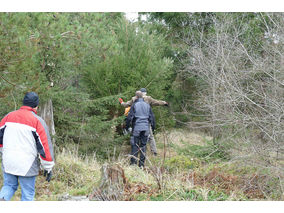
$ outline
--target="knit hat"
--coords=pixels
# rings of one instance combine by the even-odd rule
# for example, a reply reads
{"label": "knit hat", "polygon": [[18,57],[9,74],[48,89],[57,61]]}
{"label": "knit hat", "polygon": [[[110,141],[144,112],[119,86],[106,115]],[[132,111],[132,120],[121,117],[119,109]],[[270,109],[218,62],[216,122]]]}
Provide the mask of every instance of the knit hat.
{"label": "knit hat", "polygon": [[39,103],[39,99],[38,95],[34,92],[30,92],[26,93],[26,94],[23,100],[23,105],[25,106],[29,106],[33,108],[37,107]]}
{"label": "knit hat", "polygon": [[146,93],[147,92],[146,88],[141,88],[140,91]]}

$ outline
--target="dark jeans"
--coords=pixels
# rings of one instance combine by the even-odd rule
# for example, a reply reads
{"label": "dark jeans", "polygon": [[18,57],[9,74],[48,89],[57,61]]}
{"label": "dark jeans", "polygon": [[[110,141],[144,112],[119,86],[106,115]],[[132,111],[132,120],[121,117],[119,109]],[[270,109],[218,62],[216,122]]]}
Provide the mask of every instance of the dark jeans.
{"label": "dark jeans", "polygon": [[149,131],[141,131],[137,132],[134,132],[133,135],[134,139],[134,143],[131,147],[131,155],[135,157],[131,157],[131,165],[133,164],[137,164],[138,153],[140,152],[139,168],[140,167],[144,167],[144,164],[146,156],[146,146],[149,134]]}

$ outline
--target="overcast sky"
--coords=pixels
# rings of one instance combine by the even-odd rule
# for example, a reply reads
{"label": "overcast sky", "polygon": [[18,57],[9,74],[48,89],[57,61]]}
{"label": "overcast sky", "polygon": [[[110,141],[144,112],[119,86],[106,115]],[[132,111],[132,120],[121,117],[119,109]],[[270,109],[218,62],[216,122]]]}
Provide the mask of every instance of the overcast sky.
{"label": "overcast sky", "polygon": [[138,17],[138,12],[126,12],[126,15],[125,15],[128,20],[133,21],[137,21]]}

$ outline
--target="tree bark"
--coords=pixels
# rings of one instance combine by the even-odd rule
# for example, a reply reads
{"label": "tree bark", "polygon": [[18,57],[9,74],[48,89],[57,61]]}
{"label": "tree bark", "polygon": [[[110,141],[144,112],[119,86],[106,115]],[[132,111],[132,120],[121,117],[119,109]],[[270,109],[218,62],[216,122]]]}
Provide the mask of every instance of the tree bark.
{"label": "tree bark", "polygon": [[[39,111],[39,116],[43,118],[43,119],[46,123],[49,129],[50,135],[53,136],[55,136],[55,129],[53,113],[53,108],[52,101],[50,98],[48,101],[41,105],[40,104]],[[55,141],[54,137],[52,137],[53,143],[54,145]]]}

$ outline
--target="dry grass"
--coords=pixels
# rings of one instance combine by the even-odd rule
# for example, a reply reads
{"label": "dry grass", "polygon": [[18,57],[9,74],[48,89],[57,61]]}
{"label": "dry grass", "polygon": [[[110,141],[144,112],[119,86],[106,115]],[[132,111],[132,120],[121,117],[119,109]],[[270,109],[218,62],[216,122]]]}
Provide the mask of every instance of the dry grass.
{"label": "dry grass", "polygon": [[[181,129],[174,129],[168,132],[167,133],[167,140],[172,143],[181,147],[181,148],[185,145],[189,144],[196,145],[205,145],[205,140],[212,140],[212,137],[203,135],[202,133],[198,133],[191,132],[187,130]],[[160,133],[155,136],[155,137],[158,142],[158,143],[162,143],[164,135]]]}
{"label": "dry grass", "polygon": [[[69,147],[56,154],[56,164],[54,168],[54,175],[50,183],[47,183],[42,175],[38,176],[36,182],[36,194],[35,199],[43,201],[50,200],[56,201],[66,194],[74,196],[86,196],[92,193],[95,188],[99,187],[101,178],[101,168],[103,164],[108,163],[110,164],[117,163],[123,170],[129,186],[125,190],[123,200],[281,200],[281,196],[277,187],[278,181],[274,178],[270,178],[268,173],[262,173],[253,168],[243,166],[244,164],[237,161],[233,163],[229,162],[218,163],[214,162],[204,164],[188,169],[177,167],[173,170],[168,170],[163,163],[161,155],[157,157],[148,154],[145,169],[129,165],[129,156],[121,154],[117,159],[108,159],[108,161],[100,162],[93,156],[79,156],[77,147]],[[204,141],[209,139],[194,133],[180,130],[174,130],[169,132],[169,137],[172,143],[178,144],[179,149],[185,144],[203,145]],[[163,142],[162,134],[156,136],[157,145],[161,146]],[[20,190],[18,190],[12,200],[20,200]],[[2,186],[2,176],[0,176],[0,183]],[[170,147],[174,153],[174,147]]]}

